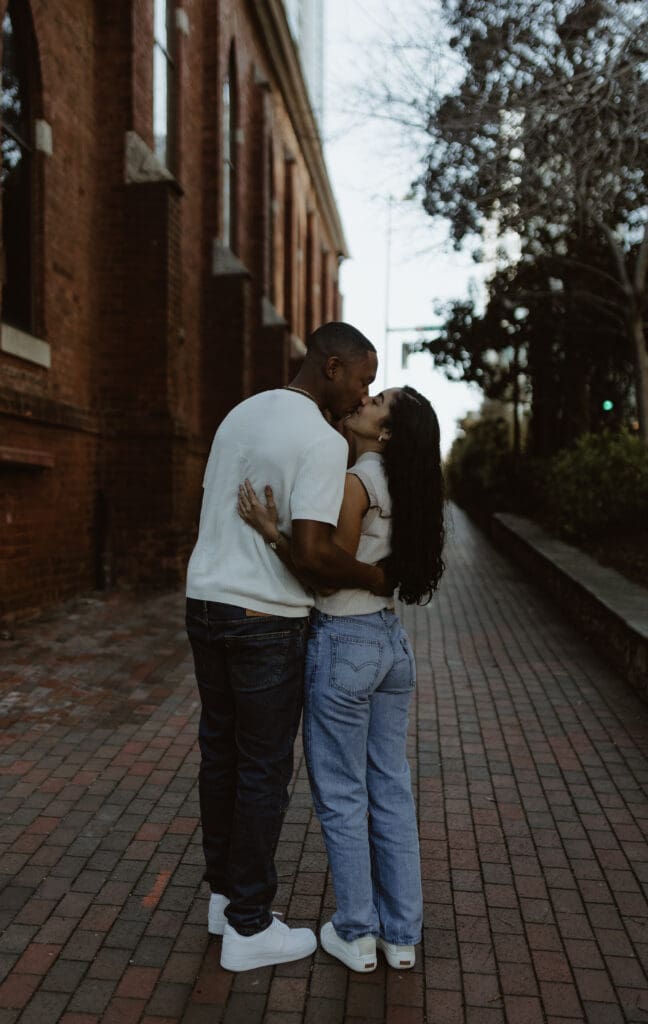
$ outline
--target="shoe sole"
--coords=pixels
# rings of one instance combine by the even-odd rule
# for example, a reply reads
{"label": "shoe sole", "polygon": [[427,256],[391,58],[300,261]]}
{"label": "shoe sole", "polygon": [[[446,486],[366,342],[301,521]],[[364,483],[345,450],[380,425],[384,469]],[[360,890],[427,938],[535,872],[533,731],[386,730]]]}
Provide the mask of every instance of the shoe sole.
{"label": "shoe sole", "polygon": [[394,969],[401,970],[405,970],[412,969],[415,964],[415,958],[404,960],[395,957],[385,949],[383,945],[378,940],[377,947],[382,951],[389,966]]}
{"label": "shoe sole", "polygon": [[244,957],[239,958],[234,956],[222,955],[220,961],[221,967],[232,972],[240,972],[300,960],[310,956],[314,953],[317,947],[316,942],[308,952],[303,952],[296,955],[293,954],[280,957],[260,956],[256,958]]}
{"label": "shoe sole", "polygon": [[323,949],[328,953],[336,958],[351,970],[358,973],[368,973],[374,971],[377,966],[377,957],[372,957],[368,954],[363,957],[353,957],[349,955],[347,951],[339,947],[334,943],[329,943],[320,936],[320,941]]}

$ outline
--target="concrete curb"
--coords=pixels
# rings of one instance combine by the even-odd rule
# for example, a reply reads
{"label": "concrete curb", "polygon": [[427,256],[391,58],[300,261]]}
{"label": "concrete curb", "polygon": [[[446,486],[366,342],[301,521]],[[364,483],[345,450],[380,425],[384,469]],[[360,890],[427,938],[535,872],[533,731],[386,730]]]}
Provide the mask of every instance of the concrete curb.
{"label": "concrete curb", "polygon": [[648,590],[628,580],[615,570],[601,565],[585,553],[549,535],[533,521],[516,515],[497,513],[492,516],[492,537],[495,543],[533,574],[538,583],[551,594],[570,617],[585,633],[597,649],[644,698],[648,700]]}

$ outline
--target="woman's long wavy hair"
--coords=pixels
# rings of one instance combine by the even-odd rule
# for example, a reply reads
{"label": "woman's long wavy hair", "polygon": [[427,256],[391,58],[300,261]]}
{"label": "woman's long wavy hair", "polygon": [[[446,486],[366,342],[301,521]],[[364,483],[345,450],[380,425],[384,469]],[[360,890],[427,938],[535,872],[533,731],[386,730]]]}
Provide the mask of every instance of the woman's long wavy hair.
{"label": "woman's long wavy hair", "polygon": [[391,552],[385,564],[387,574],[399,591],[399,598],[407,604],[427,604],[437,588],[445,567],[442,558],[444,538],[444,488],[441,464],[439,423],[435,412],[429,401],[412,387],[405,386],[392,402],[385,426],[390,428],[391,435],[385,447],[383,459],[392,506],[391,537]]}

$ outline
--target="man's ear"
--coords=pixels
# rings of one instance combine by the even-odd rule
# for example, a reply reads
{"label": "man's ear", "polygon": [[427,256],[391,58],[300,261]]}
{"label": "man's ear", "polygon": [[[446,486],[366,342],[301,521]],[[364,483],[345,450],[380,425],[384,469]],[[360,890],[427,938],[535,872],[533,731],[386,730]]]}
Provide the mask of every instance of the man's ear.
{"label": "man's ear", "polygon": [[324,367],[324,371],[327,379],[332,380],[338,375],[342,367],[342,363],[340,359],[337,355],[333,355],[327,357]]}

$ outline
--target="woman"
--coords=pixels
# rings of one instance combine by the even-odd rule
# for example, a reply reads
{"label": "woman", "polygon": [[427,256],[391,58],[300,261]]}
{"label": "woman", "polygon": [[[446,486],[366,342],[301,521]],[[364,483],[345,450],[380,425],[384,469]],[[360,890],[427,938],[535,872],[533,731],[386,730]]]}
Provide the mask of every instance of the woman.
{"label": "woman", "polygon": [[[415,684],[415,665],[410,643],[394,611],[394,601],[364,591],[344,590],[316,598],[306,656],[304,720],[304,747],[316,812],[321,824],[335,887],[337,908],[332,920],[323,926],[320,937],[323,948],[353,970],[364,973],[376,969],[376,947],[381,948],[390,966],[401,970],[413,967],[422,924],[422,901],[418,834],[406,750],[408,711]],[[362,561],[382,564],[404,603],[429,602],[443,572],[443,492],[437,418],[428,400],[410,387],[389,389],[365,401],[344,423],[355,444],[356,462],[348,471],[335,542]],[[267,486],[265,508],[246,480],[239,493],[239,514],[265,538],[290,567],[289,550],[278,530],[271,489]]]}

